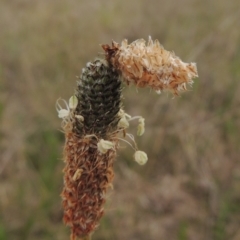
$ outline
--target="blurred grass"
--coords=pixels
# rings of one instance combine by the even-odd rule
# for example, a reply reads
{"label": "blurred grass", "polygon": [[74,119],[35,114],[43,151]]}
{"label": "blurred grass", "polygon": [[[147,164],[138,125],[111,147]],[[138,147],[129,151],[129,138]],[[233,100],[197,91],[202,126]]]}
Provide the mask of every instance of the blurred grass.
{"label": "blurred grass", "polygon": [[149,163],[142,168],[132,162],[132,151],[128,147],[121,150],[115,165],[116,174],[113,192],[109,193],[106,214],[101,223],[100,227],[94,235],[94,239],[132,239],[207,240],[240,239],[240,133],[240,84],[240,33],[238,29],[240,17],[240,5],[238,0],[228,1],[218,0],[206,1],[195,0],[167,1],[122,1],[118,0],[88,1],[61,0],[57,1],[0,0],[0,27],[1,31],[0,44],[0,240],[51,239],[68,239],[69,229],[63,226],[60,194],[62,186],[62,147],[65,139],[60,131],[60,122],[55,113],[55,102],[58,97],[68,98],[74,91],[76,77],[87,61],[94,59],[101,50],[99,43],[110,43],[112,39],[119,42],[126,37],[130,41],[151,36],[160,40],[166,49],[172,50],[185,61],[193,61],[198,63],[199,77],[195,82],[193,89],[178,98],[172,99],[171,95],[163,94],[159,96],[147,89],[125,88],[124,93],[125,110],[132,115],[143,115],[146,119],[146,132],[143,138],[136,138],[140,148],[149,154]]}

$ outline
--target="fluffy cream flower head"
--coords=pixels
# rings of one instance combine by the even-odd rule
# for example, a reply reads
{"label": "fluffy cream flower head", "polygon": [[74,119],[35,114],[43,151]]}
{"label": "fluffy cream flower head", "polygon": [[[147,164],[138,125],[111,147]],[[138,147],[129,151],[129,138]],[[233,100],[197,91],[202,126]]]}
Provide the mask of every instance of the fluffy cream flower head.
{"label": "fluffy cream flower head", "polygon": [[133,83],[140,87],[149,86],[159,93],[163,90],[169,90],[177,96],[179,91],[186,90],[186,84],[191,86],[193,82],[192,78],[198,77],[196,65],[195,63],[185,63],[172,52],[166,51],[157,40],[153,42],[150,36],[147,45],[144,39],[140,39],[135,41],[130,44],[125,40],[120,44],[113,42],[111,46],[107,45],[103,45],[103,49],[105,50],[107,59],[116,68],[122,73],[123,78],[128,84]]}

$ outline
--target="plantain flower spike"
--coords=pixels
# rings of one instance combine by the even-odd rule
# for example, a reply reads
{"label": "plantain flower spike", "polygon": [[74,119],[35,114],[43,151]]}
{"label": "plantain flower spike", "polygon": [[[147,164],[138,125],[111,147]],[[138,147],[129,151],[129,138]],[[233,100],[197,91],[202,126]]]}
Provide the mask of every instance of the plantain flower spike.
{"label": "plantain flower spike", "polygon": [[168,90],[177,96],[179,92],[187,89],[187,85],[192,86],[193,82],[192,79],[198,77],[197,69],[195,63],[185,63],[172,52],[166,51],[157,40],[153,42],[150,36],[147,45],[144,39],[140,39],[135,41],[130,44],[129,45],[127,40],[123,40],[121,44],[112,41],[112,46],[106,45],[102,45],[107,58],[115,68],[119,70],[127,84],[133,83],[138,87],[145,87],[147,86],[153,89],[159,94],[163,90]]}
{"label": "plantain flower spike", "polygon": [[[163,90],[169,90],[176,95],[181,91],[186,89],[186,85],[190,85],[194,82],[191,80],[197,76],[196,63],[184,63],[172,53],[167,51],[160,45],[158,41],[153,42],[150,37],[147,45],[143,39],[139,39],[129,45],[125,39],[121,45],[113,42],[111,46],[107,45],[103,45],[106,59],[98,59],[92,62],[87,63],[81,74],[77,83],[75,94],[70,98],[68,103],[64,100],[58,99],[56,105],[56,109],[58,113],[58,117],[62,119],[62,127],[65,134],[64,157],[65,166],[63,171],[64,173],[64,185],[61,196],[64,211],[63,220],[71,229],[71,240],[76,240],[80,238],[89,239],[99,224],[99,222],[104,213],[104,206],[107,190],[112,187],[112,183],[114,175],[113,166],[119,145],[119,140],[129,143],[135,150],[134,156],[134,160],[141,165],[147,164],[148,158],[146,153],[138,150],[137,145],[132,134],[127,133],[127,129],[130,121],[138,119],[138,123],[137,135],[140,136],[144,134],[145,130],[145,121],[143,117],[139,116],[132,117],[123,110],[122,101],[122,82],[133,83],[139,87],[150,87],[159,93]],[[119,134],[125,138],[127,136],[133,141],[133,145],[126,140],[118,137]]]}
{"label": "plantain flower spike", "polygon": [[97,60],[89,62],[83,70],[77,85],[76,92],[74,96],[70,98],[68,106],[64,100],[67,109],[63,109],[57,101],[57,109],[59,117],[62,117],[62,124],[65,135],[64,158],[65,165],[64,172],[64,187],[61,195],[64,212],[64,221],[71,229],[71,240],[75,240],[79,238],[85,238],[90,239],[91,235],[97,227],[104,212],[103,206],[105,202],[107,189],[112,187],[113,175],[113,165],[116,155],[116,150],[118,146],[118,139],[115,137],[119,130],[118,123],[120,119],[119,113],[121,105],[121,81],[118,73],[104,60]]}

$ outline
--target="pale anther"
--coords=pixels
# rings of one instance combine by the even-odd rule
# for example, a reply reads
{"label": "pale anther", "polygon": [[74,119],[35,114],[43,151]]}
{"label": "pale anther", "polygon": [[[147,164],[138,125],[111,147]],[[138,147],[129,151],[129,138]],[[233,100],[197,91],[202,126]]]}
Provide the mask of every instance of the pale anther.
{"label": "pale anther", "polygon": [[141,151],[139,151],[139,150],[135,152],[134,155],[134,160],[140,165],[142,165],[146,164],[146,163],[148,159],[147,154],[145,152]]}

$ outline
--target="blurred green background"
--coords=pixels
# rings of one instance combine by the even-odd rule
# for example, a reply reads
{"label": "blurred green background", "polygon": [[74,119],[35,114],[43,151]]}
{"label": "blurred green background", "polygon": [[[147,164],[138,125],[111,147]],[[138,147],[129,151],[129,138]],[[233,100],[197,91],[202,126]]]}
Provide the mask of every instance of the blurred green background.
{"label": "blurred green background", "polygon": [[[126,37],[130,42],[139,38],[147,39],[149,35],[160,41],[167,50],[173,51],[185,62],[197,62],[199,77],[195,82],[192,90],[173,99],[171,94],[165,93],[158,95],[148,89],[125,88],[123,93],[126,112],[132,115],[143,115],[146,120],[146,134],[136,139],[140,149],[148,153],[149,161],[144,167],[137,165],[132,159],[133,151],[122,143],[115,166],[114,190],[109,193],[105,214],[93,239],[170,240],[240,240],[240,83],[240,4],[239,0],[226,1],[222,0],[148,0],[131,1],[123,0],[104,0],[100,1],[88,0],[43,0],[39,1],[23,0],[0,0],[0,240],[48,240],[53,239],[62,240],[69,239],[69,229],[63,225],[60,194],[62,187],[62,169],[64,165],[62,159],[62,148],[64,140],[55,108],[56,99],[60,97],[67,99],[73,94],[76,83],[76,77],[88,61],[92,60],[102,52],[99,44],[110,43],[112,39],[119,42]],[[135,133],[136,125],[128,131]]]}

